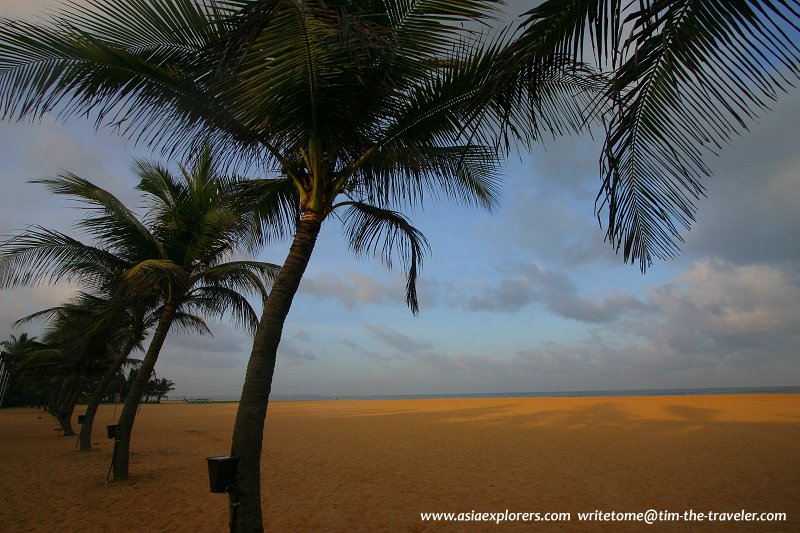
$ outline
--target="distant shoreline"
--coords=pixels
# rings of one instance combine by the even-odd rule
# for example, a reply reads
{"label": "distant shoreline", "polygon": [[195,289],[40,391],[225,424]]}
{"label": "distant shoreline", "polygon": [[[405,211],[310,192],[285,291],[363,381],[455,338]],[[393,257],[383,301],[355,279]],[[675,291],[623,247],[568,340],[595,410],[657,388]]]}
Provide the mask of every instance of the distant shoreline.
{"label": "distant shoreline", "polygon": [[[278,402],[289,401],[320,401],[343,400],[400,400],[423,399],[456,399],[479,398],[549,398],[572,397],[624,397],[655,396],[690,396],[735,395],[786,394],[800,394],[800,386],[776,386],[774,387],[728,387],[694,388],[638,389],[580,391],[515,392],[483,393],[439,394],[354,395],[341,395],[335,396],[308,394],[287,395],[283,394],[271,395],[269,400]],[[208,398],[208,402],[218,403],[223,402],[239,402],[239,395],[202,395]],[[184,400],[182,395],[170,397],[170,401]],[[186,396],[190,399],[196,395]]]}

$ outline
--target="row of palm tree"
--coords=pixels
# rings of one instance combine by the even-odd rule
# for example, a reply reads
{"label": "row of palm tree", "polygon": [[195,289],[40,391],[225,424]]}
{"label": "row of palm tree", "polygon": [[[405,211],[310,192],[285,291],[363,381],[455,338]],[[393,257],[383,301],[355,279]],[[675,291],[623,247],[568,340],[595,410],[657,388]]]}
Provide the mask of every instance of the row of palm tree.
{"label": "row of palm tree", "polygon": [[28,393],[45,399],[44,406],[57,418],[66,435],[73,435],[71,422],[74,407],[88,384],[94,382],[104,371],[109,362],[122,348],[124,340],[120,335],[113,317],[104,312],[103,301],[86,293],[80,293],[75,297],[61,305],[32,314],[20,320],[18,324],[44,318],[49,320],[41,342],[35,350],[30,350],[17,356],[16,381],[26,388]]}
{"label": "row of palm tree", "polygon": [[[77,225],[94,240],[89,245],[60,232],[34,226],[0,244],[0,288],[70,279],[106,298],[83,293],[74,301],[25,318],[49,316],[62,344],[74,352],[64,358],[72,366],[60,372],[64,381],[59,393],[67,402],[56,409],[66,425],[70,424],[73,406],[86,380],[88,364],[97,362],[102,375],[88,404],[80,439],[82,450],[90,450],[92,426],[97,406],[133,349],[141,344],[148,329],[154,332],[129,390],[119,420],[119,436],[113,463],[115,477],[126,478],[131,433],[140,400],[146,394],[155,364],[168,333],[173,327],[200,333],[209,333],[202,317],[230,317],[237,324],[254,331],[257,317],[246,297],[247,292],[266,299],[267,286],[278,267],[258,261],[229,260],[252,225],[247,215],[249,204],[238,193],[238,180],[217,174],[209,147],[203,148],[189,168],[181,166],[179,178],[162,166],[136,160],[134,168],[140,180],[137,187],[147,200],[147,212],[143,220],[111,194],[84,179],[67,172],[53,179],[38,180],[56,194],[67,195],[81,202],[88,213]],[[49,332],[44,339],[52,345]]]}
{"label": "row of palm tree", "polygon": [[[324,221],[338,217],[354,253],[380,256],[389,266],[399,258],[407,273],[406,303],[417,313],[415,282],[427,244],[400,211],[420,206],[426,197],[440,195],[490,208],[497,203],[499,158],[517,142],[522,148],[546,135],[569,133],[598,123],[605,131],[597,209],[606,216],[607,240],[629,261],[638,261],[643,272],[654,259],[674,256],[682,229],[691,225],[708,169],[703,158],[742,130],[799,76],[800,3],[796,0],[639,0],[546,0],[528,12],[521,23],[492,34],[480,31],[495,22],[499,2],[488,0],[159,0],[92,0],[40,24],[9,21],[0,30],[0,113],[7,118],[35,118],[52,111],[62,118],[90,115],[98,127],[110,125],[125,135],[169,153],[187,153],[209,141],[229,166],[243,165],[275,174],[274,178],[248,181],[245,193],[258,208],[251,220],[259,230],[245,237],[253,246],[290,236],[292,245],[258,321],[230,450],[241,459],[234,493],[230,496],[231,530],[261,531],[260,456],[268,399],[283,325]],[[163,333],[175,306],[165,299],[158,326]],[[584,49],[594,53],[591,67],[584,63]],[[164,342],[158,332],[151,346]]]}
{"label": "row of palm tree", "polygon": [[[39,391],[35,391],[32,384],[23,386],[19,384],[15,375],[18,367],[29,355],[42,347],[36,336],[31,336],[27,333],[22,333],[18,336],[10,335],[8,340],[0,342],[0,368],[2,368],[2,379],[0,379],[0,386],[2,386],[3,406],[28,405],[41,405],[41,399]],[[15,377],[12,381],[11,376]]]}
{"label": "row of palm tree", "polygon": [[[10,339],[2,342],[4,368],[9,373],[3,406],[38,406],[51,413],[59,423],[65,436],[73,435],[72,415],[79,400],[89,399],[80,436],[83,451],[91,451],[91,425],[98,406],[103,401],[113,401],[116,392],[127,390],[137,374],[136,366],[142,361],[128,358],[122,363],[130,368],[127,378],[115,360],[117,353],[127,356],[131,351],[124,346],[120,349],[121,338],[97,327],[106,319],[102,307],[93,308],[86,304],[96,303],[83,294],[75,298],[84,305],[77,306],[72,302],[30,315],[18,321],[17,325],[45,316],[57,314],[48,324],[41,341],[23,332],[19,337],[11,335]],[[154,398],[157,403],[174,388],[175,384],[171,379],[151,377],[144,395],[144,402]],[[112,384],[99,378],[103,373],[115,370]]]}

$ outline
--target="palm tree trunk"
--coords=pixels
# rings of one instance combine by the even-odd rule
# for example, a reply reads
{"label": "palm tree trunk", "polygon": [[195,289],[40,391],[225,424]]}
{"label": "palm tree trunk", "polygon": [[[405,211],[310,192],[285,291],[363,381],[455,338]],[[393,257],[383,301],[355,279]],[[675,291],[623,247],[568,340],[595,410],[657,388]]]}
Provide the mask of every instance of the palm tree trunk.
{"label": "palm tree trunk", "polygon": [[129,356],[135,345],[135,340],[130,340],[123,348],[112,363],[96,388],[85,412],[84,421],[80,434],[80,451],[91,451],[91,441],[93,422],[95,416],[98,408],[111,382],[118,372]]}
{"label": "palm tree trunk", "polygon": [[61,383],[59,387],[52,386],[48,399],[46,410],[52,415],[58,418],[58,411],[57,407],[59,399],[65,385],[66,378],[62,378]]}
{"label": "palm tree trunk", "polygon": [[263,532],[260,484],[260,464],[265,420],[279,343],[284,323],[312,253],[324,217],[312,212],[306,212],[301,219],[285,262],[273,286],[264,308],[255,337],[236,418],[232,440],[231,455],[240,457],[234,487],[229,496],[230,512],[230,532]]}
{"label": "palm tree trunk", "polygon": [[161,349],[166,338],[176,313],[175,304],[169,303],[164,306],[152,339],[145,356],[128,393],[118,423],[118,431],[113,460],[113,480],[120,480],[128,477],[129,463],[129,447],[132,430],[137,410],[143,393],[149,380]]}
{"label": "palm tree trunk", "polygon": [[63,436],[74,436],[75,434],[72,425],[72,413],[73,415],[75,405],[80,396],[85,381],[78,378],[74,378],[72,387],[69,390],[59,408],[62,417],[61,424],[64,431]]}

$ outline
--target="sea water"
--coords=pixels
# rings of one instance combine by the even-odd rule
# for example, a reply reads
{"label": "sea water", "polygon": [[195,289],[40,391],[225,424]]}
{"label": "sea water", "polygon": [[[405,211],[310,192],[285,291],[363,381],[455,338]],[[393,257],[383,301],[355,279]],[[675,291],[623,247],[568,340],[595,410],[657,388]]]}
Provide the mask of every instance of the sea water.
{"label": "sea water", "polygon": [[[544,398],[561,397],[613,397],[636,396],[675,396],[749,394],[800,394],[800,386],[777,386],[775,387],[731,387],[697,388],[639,389],[571,391],[521,392],[470,393],[448,394],[408,394],[386,395],[340,395],[336,396],[309,394],[285,395],[278,394],[269,396],[271,401],[326,401],[335,399],[346,400],[393,400],[416,399],[465,398],[533,398],[540,397]],[[211,401],[239,401],[240,395],[215,395],[201,394],[202,398],[207,398]],[[172,396],[172,399],[184,399],[180,396]],[[194,394],[189,397],[199,396]]]}

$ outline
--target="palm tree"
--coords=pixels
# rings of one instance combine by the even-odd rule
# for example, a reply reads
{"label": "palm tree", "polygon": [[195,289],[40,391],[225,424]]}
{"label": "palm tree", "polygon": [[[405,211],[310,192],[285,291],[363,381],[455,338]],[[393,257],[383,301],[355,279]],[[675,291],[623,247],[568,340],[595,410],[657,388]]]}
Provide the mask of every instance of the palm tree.
{"label": "palm tree", "polygon": [[793,0],[774,2],[763,0],[650,0],[623,2],[619,0],[545,0],[526,14],[521,33],[506,52],[497,74],[508,92],[516,81],[525,81],[553,62],[582,60],[583,50],[590,50],[594,61],[609,77],[604,91],[607,106],[602,112],[607,134],[601,157],[602,187],[597,199],[598,215],[607,212],[607,239],[626,261],[638,262],[643,272],[654,260],[672,257],[679,251],[680,229],[688,229],[694,220],[697,200],[704,195],[703,178],[710,173],[703,157],[717,151],[750,125],[783,92],[793,88],[800,76],[800,2]]}
{"label": "palm tree", "polygon": [[15,375],[18,386],[28,393],[44,399],[44,408],[57,419],[66,436],[74,435],[71,422],[73,410],[86,385],[102,367],[104,357],[112,347],[106,340],[103,329],[87,321],[87,307],[73,304],[64,306],[50,313],[51,320],[45,331],[42,342],[31,343],[20,353],[17,349]]}
{"label": "palm tree", "polygon": [[114,289],[127,297],[136,294],[157,299],[159,303],[153,336],[120,415],[118,444],[114,459],[114,478],[127,478],[130,436],[138,406],[167,335],[178,317],[197,330],[206,327],[191,317],[198,313],[215,316],[230,315],[236,323],[255,331],[258,318],[241,291],[250,291],[266,298],[265,280],[273,277],[277,267],[267,263],[252,261],[225,261],[251,231],[251,222],[246,215],[247,205],[235,195],[238,180],[217,175],[210,149],[207,145],[198,155],[190,169],[181,166],[180,178],[175,178],[165,167],[138,160],[133,167],[140,179],[138,187],[149,200],[149,212],[143,223],[110,193],[68,172],[55,179],[38,180],[55,193],[72,196],[87,204],[93,215],[82,220],[78,226],[94,237],[98,246],[87,246],[61,233],[35,227],[0,245],[0,287],[73,277],[87,286],[107,286],[110,272],[118,272]]}
{"label": "palm tree", "polygon": [[[85,338],[91,335],[99,335],[115,347],[116,354],[107,360],[107,366],[100,361],[100,368],[106,366],[105,371],[96,384],[87,405],[79,439],[81,451],[91,451],[91,440],[94,418],[100,403],[106,395],[113,378],[117,376],[124,365],[130,363],[129,357],[134,349],[140,349],[147,332],[156,322],[158,317],[156,310],[157,299],[153,297],[118,295],[100,297],[81,292],[64,304],[37,312],[18,320],[15,326],[37,319],[52,319],[59,316],[78,314],[83,323],[90,325],[88,332],[85,327],[79,328]],[[180,312],[176,318],[176,325],[182,330],[204,334],[210,332],[201,318]],[[116,279],[108,279],[103,283],[112,288]]]}
{"label": "palm tree", "polygon": [[[279,176],[251,183],[245,192],[260,206],[261,241],[292,234],[292,246],[263,311],[255,338],[234,431],[232,452],[240,457],[236,494],[231,494],[231,528],[261,530],[259,467],[265,415],[282,327],[324,221],[338,216],[354,253],[380,256],[389,266],[399,258],[406,271],[406,303],[417,313],[416,278],[428,243],[398,210],[420,205],[425,196],[443,195],[489,208],[496,202],[498,159],[495,126],[508,123],[522,127],[521,114],[483,103],[481,87],[494,82],[492,69],[506,35],[484,42],[463,29],[463,23],[489,20],[496,2],[472,0],[370,1],[230,0],[200,4],[186,0],[166,1],[154,4],[95,0],[87,11],[77,7],[50,27],[13,22],[0,31],[0,104],[6,117],[36,116],[55,108],[65,117],[93,112],[98,126],[109,122],[128,135],[173,150],[190,148],[203,138],[226,147],[230,162],[256,161]],[[579,77],[555,69],[521,91],[546,114],[525,131],[573,129],[580,124],[586,85]]]}
{"label": "palm tree", "polygon": [[161,399],[171,391],[175,390],[175,382],[166,378],[155,379],[155,378],[149,382],[148,389],[151,395],[156,397],[156,402],[160,403]]}
{"label": "palm tree", "polygon": [[50,373],[70,384],[69,393],[56,401],[53,411],[64,429],[65,435],[72,435],[71,417],[75,404],[86,385],[94,379],[97,373],[102,371],[111,353],[120,350],[119,336],[113,335],[116,326],[108,318],[98,311],[98,305],[102,300],[86,293],[80,294],[61,305],[31,314],[17,321],[15,326],[39,319],[49,319],[49,324],[44,338],[48,349],[40,351],[40,363],[50,369],[48,373],[37,367],[37,373],[41,376]]}
{"label": "palm tree", "polygon": [[21,333],[18,337],[10,334],[10,340],[2,341],[3,353],[3,358],[5,377],[4,385],[6,386],[3,404],[14,406],[16,402],[24,401],[29,405],[41,405],[41,396],[28,389],[27,384],[18,380],[17,372],[18,366],[33,352],[43,347],[35,336],[31,337],[26,333]]}

